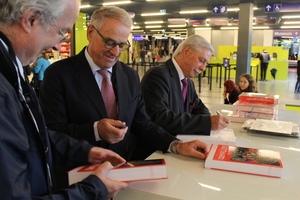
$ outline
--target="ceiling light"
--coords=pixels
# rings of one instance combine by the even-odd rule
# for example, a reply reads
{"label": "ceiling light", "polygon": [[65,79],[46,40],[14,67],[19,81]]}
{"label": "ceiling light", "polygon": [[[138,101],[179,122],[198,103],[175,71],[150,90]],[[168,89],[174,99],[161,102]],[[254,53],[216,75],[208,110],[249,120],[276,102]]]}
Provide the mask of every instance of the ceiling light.
{"label": "ceiling light", "polygon": [[154,30],[150,30],[150,32],[161,32],[165,30],[163,29],[158,29]]}
{"label": "ceiling light", "polygon": [[135,29],[139,29],[141,27],[139,26],[133,26],[130,28]]}
{"label": "ceiling light", "polygon": [[291,21],[289,22],[283,22],[283,24],[300,24],[300,21]]}
{"label": "ceiling light", "polygon": [[237,31],[238,27],[222,27],[219,29],[225,29],[223,30],[228,29],[233,29],[231,30],[236,29]]}
{"label": "ceiling light", "polygon": [[281,26],[280,28],[284,29],[287,28],[300,28],[300,26]]}
{"label": "ceiling light", "polygon": [[285,19],[298,18],[300,18],[299,14],[298,16],[283,16],[280,18]]}
{"label": "ceiling light", "polygon": [[172,26],[172,28],[177,27],[185,27],[187,25],[169,25],[167,26],[171,28]]}
{"label": "ceiling light", "polygon": [[118,2],[112,2],[102,3],[102,5],[112,5],[123,4],[127,4],[132,2],[130,1],[120,1]]}
{"label": "ceiling light", "polygon": [[146,26],[146,28],[161,28],[163,26],[159,25],[154,25],[156,26]]}
{"label": "ceiling light", "polygon": [[165,23],[162,21],[146,21],[143,23],[148,24],[152,24]]}
{"label": "ceiling light", "polygon": [[252,27],[252,29],[269,29],[269,27],[267,26],[263,26],[265,27]]}
{"label": "ceiling light", "polygon": [[131,32],[144,32],[144,30],[131,30]]}
{"label": "ceiling light", "polygon": [[87,8],[92,6],[90,5],[82,5],[81,4],[80,9],[83,8]]}
{"label": "ceiling light", "polygon": [[199,13],[206,13],[211,11],[205,10],[195,10],[193,11],[181,11],[178,13],[182,14],[186,14]]}
{"label": "ceiling light", "polygon": [[160,15],[164,15],[167,13],[142,13],[141,16],[147,16]]}
{"label": "ceiling light", "polygon": [[211,27],[208,27],[204,28],[195,28],[195,30],[208,30],[213,29]]}

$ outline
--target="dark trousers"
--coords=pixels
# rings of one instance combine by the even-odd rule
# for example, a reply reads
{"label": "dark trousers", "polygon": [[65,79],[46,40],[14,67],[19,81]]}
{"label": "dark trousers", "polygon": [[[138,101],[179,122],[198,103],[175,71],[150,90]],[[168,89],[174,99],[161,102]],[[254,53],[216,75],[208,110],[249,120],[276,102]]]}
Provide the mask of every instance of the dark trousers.
{"label": "dark trousers", "polygon": [[266,79],[266,74],[268,66],[268,63],[261,63],[261,81],[267,80]]}

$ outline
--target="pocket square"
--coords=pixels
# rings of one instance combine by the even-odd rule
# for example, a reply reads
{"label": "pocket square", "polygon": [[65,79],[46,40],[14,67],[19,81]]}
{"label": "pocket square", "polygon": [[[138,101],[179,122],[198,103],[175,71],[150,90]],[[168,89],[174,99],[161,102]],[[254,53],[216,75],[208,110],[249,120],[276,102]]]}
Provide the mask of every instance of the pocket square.
{"label": "pocket square", "polygon": [[187,108],[192,109],[195,105],[195,103],[194,102],[190,102],[189,105],[189,107]]}

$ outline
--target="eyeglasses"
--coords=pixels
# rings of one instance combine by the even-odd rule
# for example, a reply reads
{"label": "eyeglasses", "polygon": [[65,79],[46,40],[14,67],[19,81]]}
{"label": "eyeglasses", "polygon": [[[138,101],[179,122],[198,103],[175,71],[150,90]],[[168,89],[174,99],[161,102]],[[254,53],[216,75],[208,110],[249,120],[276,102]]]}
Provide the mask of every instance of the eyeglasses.
{"label": "eyeglasses", "polygon": [[54,26],[57,30],[59,34],[61,39],[60,42],[61,43],[66,41],[70,39],[70,37],[68,33],[68,31],[67,31],[64,33],[61,31],[57,25],[58,24],[54,24]]}
{"label": "eyeglasses", "polygon": [[105,44],[104,46],[106,47],[104,48],[111,49],[118,45],[119,46],[119,50],[122,51],[127,50],[130,46],[131,48],[131,46],[128,40],[127,39],[127,43],[118,43],[115,41],[111,39],[106,38],[105,39],[102,35],[97,29],[94,25],[92,25],[100,37],[101,37]]}

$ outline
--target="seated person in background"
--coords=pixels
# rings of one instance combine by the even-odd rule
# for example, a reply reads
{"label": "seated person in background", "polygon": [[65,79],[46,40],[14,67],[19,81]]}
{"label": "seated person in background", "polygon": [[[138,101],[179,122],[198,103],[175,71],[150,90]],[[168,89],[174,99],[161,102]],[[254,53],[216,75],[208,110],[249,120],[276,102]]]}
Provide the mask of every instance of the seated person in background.
{"label": "seated person in background", "polygon": [[231,104],[235,103],[238,99],[238,92],[236,84],[231,80],[226,80],[224,83],[224,93],[223,91],[224,104]]}
{"label": "seated person in background", "polygon": [[240,77],[240,81],[238,87],[238,94],[241,94],[243,92],[251,92],[258,93],[258,89],[256,85],[256,83],[254,79],[251,74],[242,74]]}
{"label": "seated person in background", "polygon": [[[182,134],[194,134],[209,135],[211,130],[219,130],[225,128],[229,119],[223,116],[215,115],[210,115],[209,110],[199,98],[195,89],[194,83],[191,79],[203,71],[209,61],[214,50],[212,46],[202,37],[198,35],[190,35],[185,41],[180,44],[174,53],[173,57],[168,60],[162,65],[149,69],[141,81],[141,87],[146,106],[146,110],[154,122],[162,127],[173,135]],[[184,88],[186,83],[186,91]]]}

